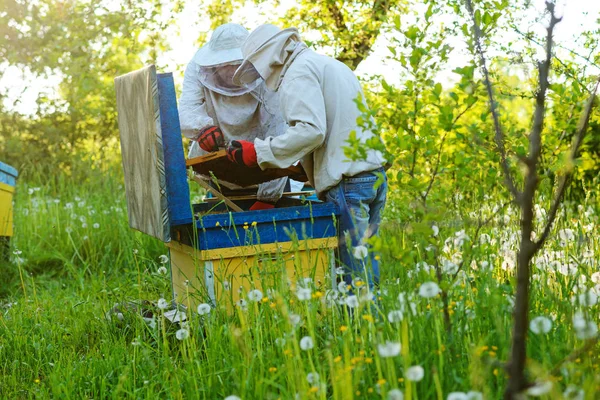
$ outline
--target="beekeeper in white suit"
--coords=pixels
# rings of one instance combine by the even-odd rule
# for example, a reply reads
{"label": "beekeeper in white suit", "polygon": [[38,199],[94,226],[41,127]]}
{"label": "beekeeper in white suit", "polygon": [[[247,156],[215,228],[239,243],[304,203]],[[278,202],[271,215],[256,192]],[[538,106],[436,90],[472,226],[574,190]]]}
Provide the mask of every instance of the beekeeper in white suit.
{"label": "beekeeper in white suit", "polygon": [[359,81],[351,70],[344,64],[332,58],[318,54],[308,48],[302,41],[296,28],[282,29],[270,24],[264,24],[253,31],[242,47],[244,61],[234,76],[233,82],[242,86],[254,84],[259,78],[265,81],[268,89],[279,93],[280,107],[284,119],[289,126],[283,135],[276,137],[258,138],[253,141],[233,141],[227,150],[230,159],[247,166],[257,165],[263,168],[286,168],[299,159],[320,198],[338,205],[341,211],[340,222],[339,258],[347,268],[346,282],[350,283],[353,277],[367,275],[371,287],[379,281],[379,268],[378,257],[368,250],[368,239],[377,233],[386,199],[387,183],[383,166],[385,161],[380,151],[368,150],[366,159],[352,162],[344,155],[344,149],[352,131],[363,142],[374,136],[373,132],[361,128],[356,121],[361,114],[354,100],[364,96]]}
{"label": "beekeeper in white suit", "polygon": [[[214,31],[208,43],[197,51],[185,71],[182,93],[179,106],[179,116],[182,134],[193,141],[188,156],[191,158],[217,150],[229,141],[262,139],[283,134],[287,127],[279,111],[278,94],[265,90],[265,85],[260,78],[241,87],[233,84],[232,77],[242,60],[241,46],[250,33],[239,24],[229,23],[220,26]],[[272,208],[274,204],[281,196],[288,178],[282,178],[259,185],[257,195],[258,201],[252,206],[251,210]],[[239,189],[234,185],[220,181],[220,185],[232,189]]]}

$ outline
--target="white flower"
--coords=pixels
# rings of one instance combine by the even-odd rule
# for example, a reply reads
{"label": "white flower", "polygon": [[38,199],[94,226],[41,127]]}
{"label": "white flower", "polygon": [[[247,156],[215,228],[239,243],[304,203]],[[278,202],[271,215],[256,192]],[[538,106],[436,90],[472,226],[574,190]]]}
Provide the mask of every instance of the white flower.
{"label": "white flower", "polygon": [[421,297],[428,298],[432,298],[436,296],[440,293],[441,293],[441,289],[439,287],[435,282],[430,281],[422,284],[419,289],[419,294]]}
{"label": "white flower", "polygon": [[483,394],[480,392],[474,391],[470,391],[466,393],[467,397],[468,400],[483,400]]}
{"label": "white flower", "polygon": [[359,301],[356,295],[350,295],[345,299],[345,303],[348,307],[353,308],[355,308],[359,306]]}
{"label": "white flower", "polygon": [[558,232],[560,240],[564,242],[570,242],[574,240],[575,238],[575,236],[573,231],[574,230],[566,228],[568,229],[563,229]]}
{"label": "white flower", "polygon": [[284,346],[286,342],[285,338],[276,338],[275,341],[275,345],[279,347],[283,347]]}
{"label": "white flower", "polygon": [[252,302],[258,302],[263,298],[263,294],[260,290],[256,289],[254,289],[247,293],[248,300],[249,300]]}
{"label": "white flower", "polygon": [[307,374],[307,380],[309,384],[313,385],[317,385],[319,382],[320,377],[318,373],[314,372],[314,373],[312,372]]}
{"label": "white flower", "polygon": [[22,251],[17,249],[16,248],[13,252],[13,254],[18,256],[22,254]]}
{"label": "white flower", "polygon": [[403,392],[401,390],[397,389],[393,389],[388,392],[388,400],[403,400],[404,398]]}
{"label": "white flower", "polygon": [[354,248],[353,253],[354,258],[361,260],[367,257],[368,253],[368,251],[367,247],[363,245],[359,245]]}
{"label": "white flower", "polygon": [[482,233],[479,238],[479,243],[481,244],[490,243],[491,239],[490,235],[485,233]]}
{"label": "white flower", "polygon": [[93,226],[94,229],[98,229],[100,226],[100,224],[98,223],[94,223]]}
{"label": "white flower", "polygon": [[578,296],[579,304],[582,306],[587,307],[591,307],[597,304],[598,298],[598,297],[594,291],[590,290],[589,292],[583,293]]}
{"label": "white flower", "polygon": [[197,308],[197,313],[200,315],[208,315],[211,311],[211,307],[210,305],[206,303],[201,303],[203,304],[199,304]]}
{"label": "white flower", "polygon": [[166,275],[167,273],[168,272],[166,267],[162,266],[158,268],[157,272],[162,275]]}
{"label": "white flower", "polygon": [[168,256],[163,254],[164,255],[160,255],[159,258],[160,263],[163,264],[167,263],[169,261],[169,257]]}
{"label": "white flower", "polygon": [[461,247],[464,243],[466,241],[470,240],[470,237],[466,234],[464,230],[460,230],[462,231],[456,232],[454,241],[454,245],[457,247]]}
{"label": "white flower", "polygon": [[577,387],[573,385],[569,385],[563,394],[564,398],[564,399],[573,400],[584,400],[585,396],[583,389],[577,388]]}
{"label": "white flower", "polygon": [[590,278],[592,282],[597,283],[595,284],[600,284],[600,272],[594,272],[591,276]]}
{"label": "white flower", "polygon": [[538,334],[547,334],[551,330],[552,326],[552,321],[548,318],[544,316],[539,316],[534,318],[530,322],[530,328],[533,333]]}
{"label": "white flower", "polygon": [[417,382],[422,380],[424,376],[424,368],[418,365],[416,366],[412,366],[407,369],[405,373],[406,379],[410,381]]}
{"label": "white flower", "polygon": [[301,349],[305,351],[307,351],[313,348],[314,347],[314,343],[312,337],[308,336],[304,336],[300,341],[299,344]]}
{"label": "white flower", "polygon": [[190,334],[188,329],[180,329],[176,331],[176,338],[181,341],[182,341],[188,338]]}
{"label": "white flower", "polygon": [[[345,273],[345,271],[343,267],[337,267],[335,270],[336,275],[344,275]],[[340,283],[342,283],[341,281]]]}
{"label": "white flower", "polygon": [[402,321],[403,317],[403,312],[400,310],[393,310],[388,313],[388,319],[390,323],[394,323]]}
{"label": "white flower", "polygon": [[456,274],[459,270],[459,266],[456,264],[446,259],[442,259],[442,270],[445,274],[452,275]]}
{"label": "white flower", "polygon": [[301,316],[297,314],[291,313],[289,315],[289,320],[291,324],[291,325],[295,327],[299,325],[301,321]]}
{"label": "white flower", "polygon": [[306,301],[311,299],[312,292],[311,288],[306,287],[299,287],[296,292],[296,294],[297,298],[301,301]]}
{"label": "white flower", "polygon": [[390,357],[394,357],[400,354],[401,348],[401,344],[397,342],[386,341],[384,344],[378,344],[378,347],[377,345],[379,355],[384,358]]}
{"label": "white flower", "polygon": [[598,327],[595,322],[586,320],[581,312],[577,312],[573,317],[573,324],[577,337],[582,340],[591,339],[597,336],[598,331]]}
{"label": "white flower", "polygon": [[434,225],[431,228],[433,233],[432,235],[433,237],[437,237],[439,233],[439,229],[438,226]]}
{"label": "white flower", "polygon": [[85,229],[88,227],[87,223],[82,223],[82,228]]}
{"label": "white flower", "polygon": [[227,396],[224,400],[241,400],[241,398],[235,395],[229,395],[231,396]]}
{"label": "white flower", "polygon": [[534,386],[531,387],[526,390],[526,394],[533,397],[539,397],[544,395],[550,392],[552,388],[553,385],[551,381],[545,381],[543,382],[536,382]]}
{"label": "white flower", "polygon": [[467,394],[463,392],[452,392],[448,394],[447,399],[448,400],[468,400]]}
{"label": "white flower", "polygon": [[341,293],[345,293],[348,292],[348,285],[345,283],[347,282],[341,281],[343,282],[339,282],[337,286],[337,290]]}
{"label": "white flower", "polygon": [[240,298],[236,304],[236,305],[243,310],[245,310],[247,307],[247,301],[245,299],[241,298],[241,300]]}
{"label": "white flower", "polygon": [[160,298],[157,303],[157,307],[162,310],[166,309],[169,305],[169,303],[164,298]]}

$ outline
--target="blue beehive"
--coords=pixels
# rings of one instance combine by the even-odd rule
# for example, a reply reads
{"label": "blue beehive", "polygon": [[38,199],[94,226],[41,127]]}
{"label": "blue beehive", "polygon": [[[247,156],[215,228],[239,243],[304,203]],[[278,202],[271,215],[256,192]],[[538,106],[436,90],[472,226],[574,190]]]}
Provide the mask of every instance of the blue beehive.
{"label": "blue beehive", "polygon": [[277,204],[285,207],[257,211],[229,212],[223,204],[190,204],[190,195],[172,74],[157,74],[153,65],[115,79],[123,161],[130,226],[165,241],[170,249],[174,300],[188,306],[208,301],[231,310],[251,289],[277,288],[292,285],[299,279],[309,279],[317,286],[325,286],[332,276],[334,262],[333,251],[337,246],[335,219],[338,211],[333,204],[318,202],[303,202],[297,199],[283,199]]}

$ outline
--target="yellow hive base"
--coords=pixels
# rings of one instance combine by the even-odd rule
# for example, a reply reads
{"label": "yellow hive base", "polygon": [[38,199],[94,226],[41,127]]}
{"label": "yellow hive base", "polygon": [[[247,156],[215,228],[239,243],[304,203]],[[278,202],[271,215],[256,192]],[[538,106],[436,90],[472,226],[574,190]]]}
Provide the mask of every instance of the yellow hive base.
{"label": "yellow hive base", "polygon": [[278,291],[285,291],[297,281],[304,278],[311,278],[317,287],[325,287],[327,281],[335,279],[333,250],[337,247],[337,238],[303,240],[297,243],[289,242],[201,251],[192,248],[177,242],[167,243],[170,249],[172,273],[172,281],[175,300],[193,310],[200,303],[211,302],[218,308],[223,308],[231,312],[241,299],[247,299],[247,294],[250,290],[260,289],[266,297],[268,288]]}
{"label": "yellow hive base", "polygon": [[13,236],[13,208],[12,203],[13,195],[15,188],[7,184],[0,182],[0,236]]}

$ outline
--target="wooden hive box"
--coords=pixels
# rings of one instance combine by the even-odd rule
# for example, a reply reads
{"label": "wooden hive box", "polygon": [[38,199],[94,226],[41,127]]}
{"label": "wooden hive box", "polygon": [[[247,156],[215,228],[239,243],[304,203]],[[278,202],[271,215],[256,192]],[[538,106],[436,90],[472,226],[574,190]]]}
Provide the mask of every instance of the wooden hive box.
{"label": "wooden hive box", "polygon": [[[4,163],[0,162],[0,237],[7,238],[13,236],[13,199],[18,173],[16,169]],[[6,241],[8,239],[1,239]]]}
{"label": "wooden hive box", "polygon": [[[317,202],[303,202],[293,199],[282,199],[274,209],[255,211],[229,212],[223,204],[207,203],[191,204],[186,167],[172,74],[157,74],[153,65],[115,79],[119,124],[129,219],[130,226],[168,243],[171,259],[171,275],[174,301],[193,308],[200,303],[209,302],[214,306],[231,311],[250,290],[285,289],[299,280],[309,279],[318,287],[331,286],[333,278],[334,250],[337,246],[336,217],[339,212],[332,204]],[[213,174],[231,182],[245,182],[242,186],[263,182],[278,176],[293,176],[301,180],[300,169],[236,171],[234,164],[223,165],[223,154],[214,154],[212,158],[219,158],[218,167],[212,166],[188,160],[188,164],[199,172]],[[238,201],[237,205],[246,210],[252,202]]]}

